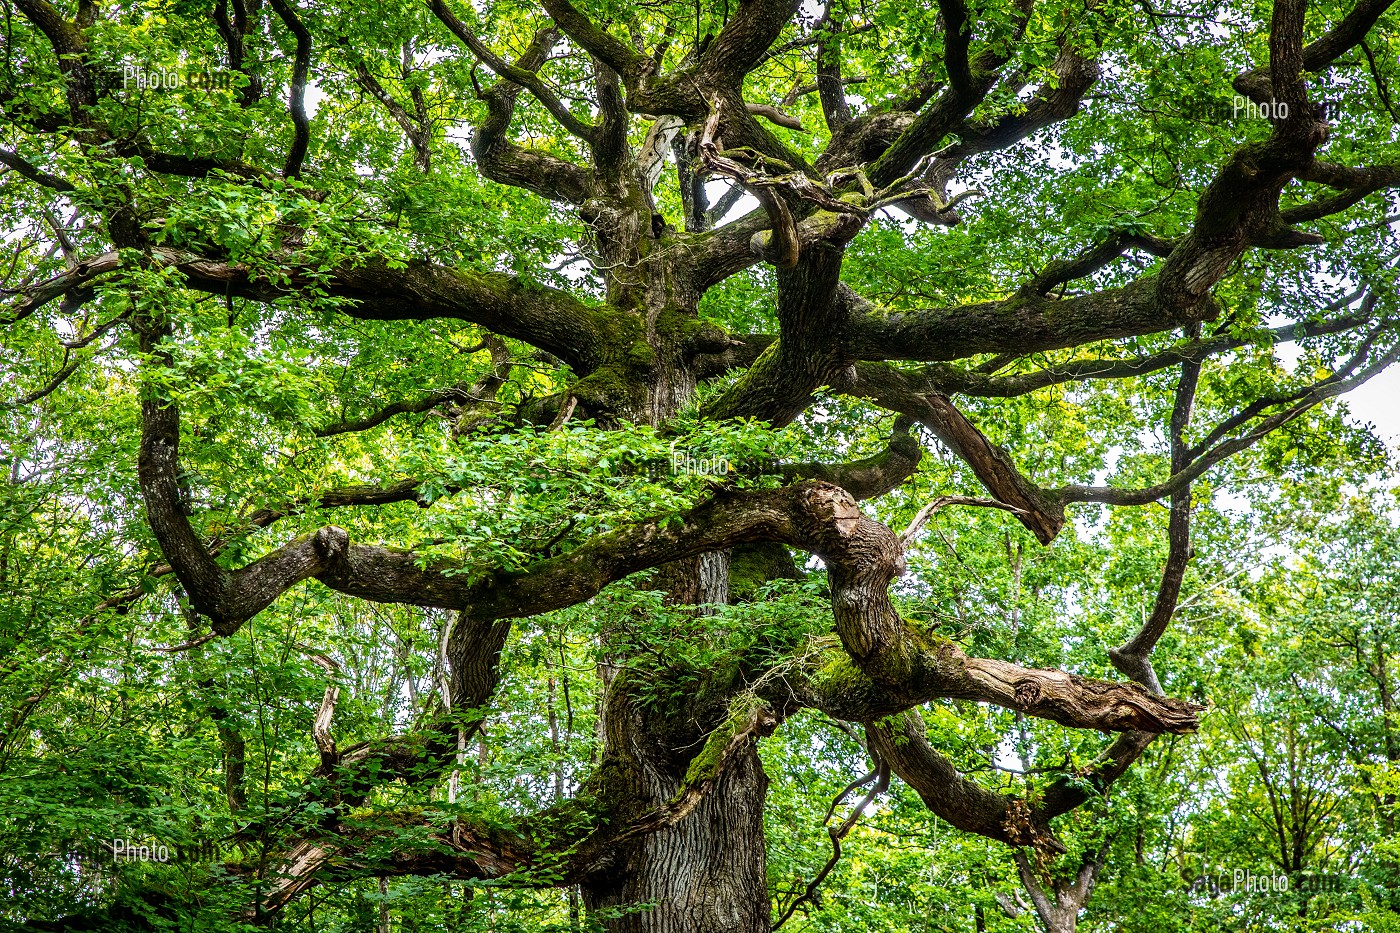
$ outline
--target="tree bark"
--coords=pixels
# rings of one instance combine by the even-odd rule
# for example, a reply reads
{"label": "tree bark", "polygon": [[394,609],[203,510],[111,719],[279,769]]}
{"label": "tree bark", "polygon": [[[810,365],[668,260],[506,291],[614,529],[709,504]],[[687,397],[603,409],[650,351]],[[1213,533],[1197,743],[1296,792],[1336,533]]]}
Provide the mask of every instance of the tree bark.
{"label": "tree bark", "polygon": [[[728,769],[720,781],[693,812],[670,828],[644,837],[621,860],[616,870],[584,886],[585,902],[591,913],[607,912],[598,918],[607,933],[767,933],[770,927],[763,828],[763,809],[768,783],[755,748],[750,745]],[[632,789],[635,799],[653,806],[663,804],[681,787],[681,776],[652,762],[639,762]],[[640,739],[647,728],[638,722],[618,731]]]}
{"label": "tree bark", "polygon": [[[767,933],[771,926],[763,817],[768,781],[752,738],[723,770],[715,785],[691,813],[671,827],[643,836],[603,872],[583,885],[586,906],[608,933]],[[721,684],[686,700],[680,717],[637,704],[629,695],[626,675],[610,677],[603,709],[604,763],[609,798],[626,801],[624,820],[666,805],[685,789],[688,767],[714,727],[726,718],[729,685]],[[661,578],[673,601],[700,613],[704,605],[727,602],[729,565],[723,554],[712,553],[664,567]],[[678,731],[676,719],[687,720],[687,726]]]}
{"label": "tree bark", "polygon": [[[643,836],[621,850],[605,869],[580,885],[586,910],[607,933],[767,933],[771,927],[763,817],[768,781],[751,738],[730,762],[696,808],[673,826]],[[709,736],[726,718],[733,685],[720,682],[683,701],[680,716],[635,700],[628,675],[608,670],[601,712],[605,795],[620,804],[615,816],[621,823],[666,805],[686,789],[688,767]],[[692,398],[698,381],[692,360],[676,336],[656,324],[665,314],[694,319],[697,315],[698,291],[689,287],[691,271],[659,257],[635,263],[645,282],[609,283],[612,294],[636,294],[650,356],[650,372],[643,375],[647,398],[633,409],[633,416],[660,427]],[[705,606],[730,602],[728,552],[703,553],[659,567],[658,584],[678,612],[705,613]],[[636,238],[618,237],[644,247]]]}

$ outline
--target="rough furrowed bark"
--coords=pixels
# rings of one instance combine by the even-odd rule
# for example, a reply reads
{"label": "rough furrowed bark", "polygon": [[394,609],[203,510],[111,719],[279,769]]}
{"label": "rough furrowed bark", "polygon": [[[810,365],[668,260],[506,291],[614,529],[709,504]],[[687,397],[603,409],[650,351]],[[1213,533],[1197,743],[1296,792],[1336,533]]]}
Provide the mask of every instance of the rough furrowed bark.
{"label": "rough furrowed bark", "polygon": [[[760,764],[754,739],[771,732],[778,720],[762,703],[749,703],[731,712],[707,738],[689,763],[657,740],[659,723],[649,722],[649,713],[616,693],[610,695],[604,720],[610,757],[605,759],[603,788],[610,798],[625,801],[621,815],[642,827],[666,817],[668,826],[613,847],[610,857],[584,880],[585,899],[591,908],[623,911],[609,927],[619,933],[673,933],[677,931],[733,930],[737,933],[763,933],[769,926],[763,813],[768,781]],[[637,909],[650,901],[654,908]]]}

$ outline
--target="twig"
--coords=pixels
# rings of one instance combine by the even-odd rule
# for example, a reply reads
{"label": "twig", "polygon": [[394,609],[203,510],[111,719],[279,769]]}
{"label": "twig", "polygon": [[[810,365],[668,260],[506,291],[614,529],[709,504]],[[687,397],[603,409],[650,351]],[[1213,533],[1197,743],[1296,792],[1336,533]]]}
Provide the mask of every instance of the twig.
{"label": "twig", "polygon": [[150,651],[165,653],[175,653],[193,649],[207,643],[217,637],[217,634],[212,631],[191,641],[182,644],[171,646],[160,646],[146,649]]}
{"label": "twig", "polygon": [[[875,782],[861,801],[856,805],[843,823],[838,827],[826,827],[834,851],[823,867],[806,887],[805,891],[790,903],[771,929],[775,932],[790,919],[801,904],[812,901],[818,888],[841,858],[841,840],[849,833],[866,809],[877,796],[888,789],[890,781],[890,767],[882,758],[874,757],[874,771],[850,785],[838,795],[837,802],[853,788],[874,778]],[[830,819],[836,804],[834,800],[826,819]]]}
{"label": "twig", "polygon": [[995,499],[963,496],[941,496],[932,500],[921,509],[900,536],[901,545],[907,548],[930,517],[940,509],[954,505],[966,505],[998,509],[1021,515],[1030,514],[1025,510]]}

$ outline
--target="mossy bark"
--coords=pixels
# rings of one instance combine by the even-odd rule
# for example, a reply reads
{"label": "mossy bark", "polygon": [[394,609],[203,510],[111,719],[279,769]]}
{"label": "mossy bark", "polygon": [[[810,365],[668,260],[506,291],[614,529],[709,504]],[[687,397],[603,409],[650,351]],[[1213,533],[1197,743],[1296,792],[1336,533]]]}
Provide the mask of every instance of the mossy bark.
{"label": "mossy bark", "polygon": [[[607,933],[767,933],[771,925],[767,884],[763,812],[768,782],[752,739],[745,739],[713,774],[698,775],[710,748],[717,757],[728,743],[721,740],[737,678],[711,677],[678,710],[645,703],[636,694],[627,675],[605,670],[606,691],[601,720],[605,761],[601,782],[603,796],[615,805],[614,817],[620,824],[672,803],[699,780],[712,780],[696,808],[673,826],[637,839],[582,885],[585,906]],[[645,282],[620,283],[609,292],[628,295],[637,305],[636,332],[622,352],[579,384],[582,403],[600,409],[609,406],[619,415],[660,426],[695,394],[697,355],[712,348],[713,334],[697,319],[698,290],[690,286],[691,273],[665,257],[664,234],[661,242],[643,240],[635,270],[645,272]],[[730,566],[726,551],[683,559],[659,568],[659,584],[681,612],[698,612],[730,600]]]}
{"label": "mossy bark", "polygon": [[768,784],[753,741],[747,739],[721,767],[706,768],[717,760],[732,736],[720,727],[710,741],[679,749],[668,744],[674,723],[634,704],[621,694],[624,688],[615,680],[605,712],[605,742],[609,757],[607,794],[625,802],[628,817],[676,800],[693,782],[715,780],[696,808],[671,828],[645,836],[618,856],[614,864],[584,885],[585,902],[608,933],[766,933],[770,927],[762,812]]}

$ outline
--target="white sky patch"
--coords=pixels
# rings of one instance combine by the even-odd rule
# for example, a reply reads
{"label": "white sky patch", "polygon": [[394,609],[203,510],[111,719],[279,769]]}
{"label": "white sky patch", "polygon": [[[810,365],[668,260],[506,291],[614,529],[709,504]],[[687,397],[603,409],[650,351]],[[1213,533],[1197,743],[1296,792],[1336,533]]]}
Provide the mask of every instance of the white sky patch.
{"label": "white sky patch", "polygon": [[[717,228],[725,223],[742,216],[756,209],[760,206],[758,201],[753,195],[746,192],[739,198],[735,204],[722,218],[718,218],[712,226]],[[707,199],[711,205],[715,204],[729,189],[733,183],[721,180],[707,182],[705,189]]]}
{"label": "white sky patch", "polygon": [[1359,387],[1345,394],[1342,398],[1349,408],[1355,420],[1373,425],[1376,434],[1384,440],[1391,449],[1400,451],[1400,367],[1392,366]]}
{"label": "white sky patch", "polygon": [[316,85],[314,81],[309,80],[305,90],[304,101],[308,118],[314,118],[321,102],[326,99],[326,93]]}
{"label": "white sky patch", "polygon": [[[1339,397],[1352,413],[1352,420],[1373,426],[1375,433],[1393,450],[1400,451],[1400,366],[1391,366],[1363,384]],[[1297,366],[1302,350],[1296,341],[1276,343],[1274,352],[1281,365],[1291,371]],[[1286,323],[1284,318],[1278,317],[1267,322],[1270,327]]]}

